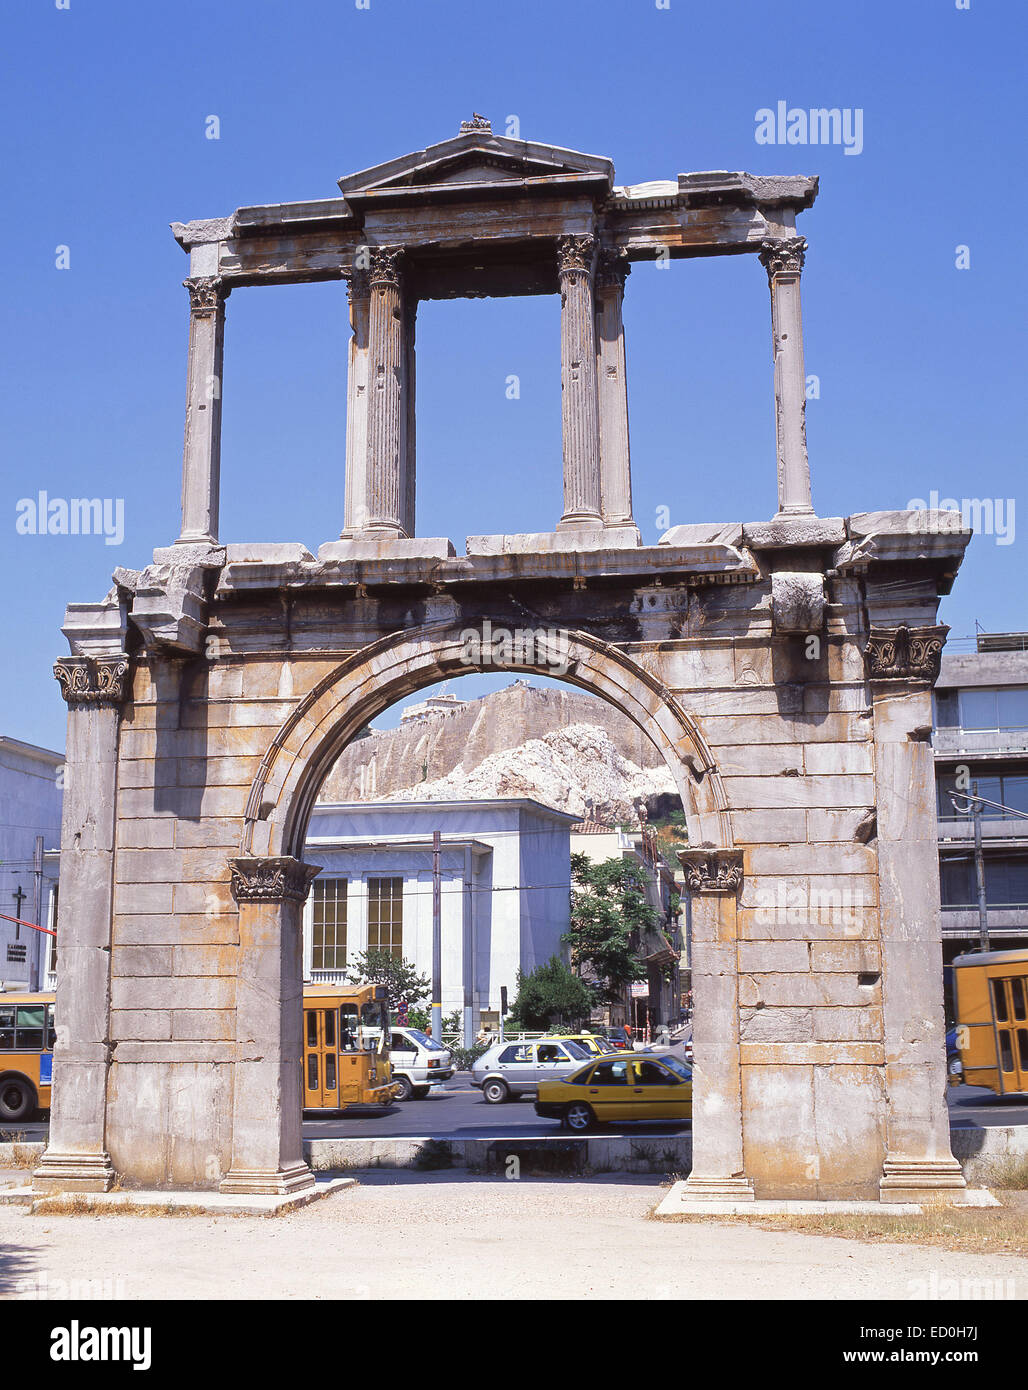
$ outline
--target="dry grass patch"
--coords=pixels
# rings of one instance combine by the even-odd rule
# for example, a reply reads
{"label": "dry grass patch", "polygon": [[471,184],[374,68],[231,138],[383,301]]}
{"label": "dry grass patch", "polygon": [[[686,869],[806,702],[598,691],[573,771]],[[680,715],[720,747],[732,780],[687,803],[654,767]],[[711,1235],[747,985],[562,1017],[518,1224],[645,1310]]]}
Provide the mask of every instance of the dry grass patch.
{"label": "dry grass patch", "polygon": [[1003,1205],[989,1208],[940,1206],[927,1209],[922,1214],[895,1216],[875,1213],[743,1216],[730,1216],[681,1214],[657,1219],[686,1222],[693,1221],[742,1223],[764,1229],[853,1239],[872,1244],[916,1244],[969,1253],[1010,1255],[1028,1257],[1028,1192],[1008,1192],[1002,1197]]}
{"label": "dry grass patch", "polygon": [[33,1214],[40,1215],[107,1216],[124,1215],[149,1217],[182,1216],[200,1216],[204,1217],[241,1214],[228,1211],[213,1213],[203,1206],[167,1203],[145,1203],[132,1201],[106,1202],[96,1200],[91,1194],[62,1194],[48,1198],[41,1198],[33,1204]]}

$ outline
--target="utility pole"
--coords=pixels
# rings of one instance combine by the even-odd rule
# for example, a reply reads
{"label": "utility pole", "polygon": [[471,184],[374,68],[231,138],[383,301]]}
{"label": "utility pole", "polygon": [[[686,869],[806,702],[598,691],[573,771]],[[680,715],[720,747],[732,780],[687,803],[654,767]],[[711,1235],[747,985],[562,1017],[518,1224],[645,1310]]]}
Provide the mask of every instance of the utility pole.
{"label": "utility pole", "polygon": [[442,1028],[441,979],[442,969],[441,954],[441,832],[437,829],[433,834],[432,870],[433,896],[432,975],[431,1034],[435,1042],[442,1043]]}
{"label": "utility pole", "polygon": [[[33,919],[37,924],[41,924],[42,908],[44,848],[44,836],[36,835],[34,844],[33,865],[34,884],[33,899]],[[42,934],[38,934],[30,972],[30,990],[38,990],[43,971],[47,943]]]}
{"label": "utility pole", "polygon": [[974,830],[974,852],[977,887],[980,942],[981,952],[988,952],[990,948],[987,913],[987,900],[986,895],[981,823],[982,811],[982,803],[978,796],[978,780],[972,783],[972,811]]}

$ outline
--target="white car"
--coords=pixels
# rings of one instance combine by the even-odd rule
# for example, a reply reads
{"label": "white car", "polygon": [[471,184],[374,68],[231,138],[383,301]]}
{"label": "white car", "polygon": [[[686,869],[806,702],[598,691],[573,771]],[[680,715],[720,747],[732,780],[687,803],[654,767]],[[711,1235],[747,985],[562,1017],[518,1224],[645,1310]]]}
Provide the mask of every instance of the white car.
{"label": "white car", "polygon": [[424,1098],[432,1089],[453,1076],[454,1068],[450,1051],[421,1030],[394,1025],[391,1029],[389,1056],[393,1081],[401,1087],[396,1100],[407,1101],[413,1097]]}

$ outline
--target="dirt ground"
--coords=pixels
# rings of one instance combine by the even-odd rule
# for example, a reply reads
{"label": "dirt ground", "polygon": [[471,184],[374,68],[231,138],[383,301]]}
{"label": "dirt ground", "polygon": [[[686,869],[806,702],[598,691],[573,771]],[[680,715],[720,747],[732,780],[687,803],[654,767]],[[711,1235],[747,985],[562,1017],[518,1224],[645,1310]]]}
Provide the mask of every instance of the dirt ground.
{"label": "dirt ground", "polygon": [[6,1298],[114,1297],[120,1299],[554,1298],[613,1297],[789,1299],[824,1298],[882,1300],[959,1296],[960,1281],[995,1281],[995,1297],[1028,1297],[1028,1259],[764,1229],[737,1222],[664,1223],[646,1219],[662,1195],[659,1178],[619,1174],[583,1180],[477,1178],[465,1174],[380,1172],[360,1176],[360,1184],[285,1217],[29,1216],[24,1208],[0,1207],[0,1295]]}

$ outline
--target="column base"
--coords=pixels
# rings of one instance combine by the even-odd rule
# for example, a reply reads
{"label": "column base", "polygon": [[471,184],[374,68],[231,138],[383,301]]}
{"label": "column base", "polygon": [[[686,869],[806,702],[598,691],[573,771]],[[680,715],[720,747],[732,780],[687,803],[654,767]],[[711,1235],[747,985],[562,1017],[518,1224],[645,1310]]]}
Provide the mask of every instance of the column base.
{"label": "column base", "polygon": [[306,1163],[301,1162],[284,1170],[232,1168],[219,1183],[219,1191],[228,1194],[287,1195],[307,1190],[315,1185],[315,1176]]}
{"label": "column base", "polygon": [[32,1173],[32,1190],[42,1193],[73,1192],[106,1192],[112,1187],[116,1176],[110,1156],[106,1152],[92,1153],[60,1152],[48,1148],[42,1156],[39,1167]]}
{"label": "column base", "polygon": [[604,523],[599,513],[570,513],[562,517],[555,527],[557,532],[566,531],[604,531]]}
{"label": "column base", "polygon": [[679,1188],[683,1199],[694,1201],[727,1202],[754,1202],[754,1194],[751,1180],[743,1177],[707,1177],[690,1175]]}
{"label": "column base", "polygon": [[883,1176],[880,1182],[880,1201],[885,1202],[918,1202],[947,1201],[960,1202],[968,1188],[961,1167],[956,1159],[887,1159],[883,1165]]}

